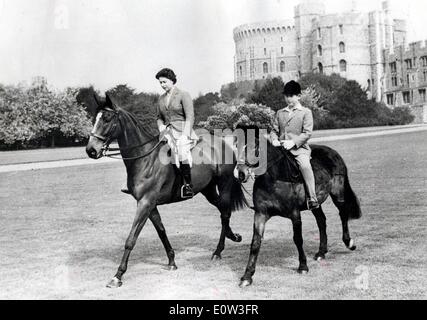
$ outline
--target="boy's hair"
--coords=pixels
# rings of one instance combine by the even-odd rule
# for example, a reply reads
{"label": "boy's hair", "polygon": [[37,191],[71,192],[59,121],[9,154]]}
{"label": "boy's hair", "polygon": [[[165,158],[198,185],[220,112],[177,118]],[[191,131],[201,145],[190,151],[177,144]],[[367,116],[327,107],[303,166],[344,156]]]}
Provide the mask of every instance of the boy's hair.
{"label": "boy's hair", "polygon": [[301,88],[300,84],[292,80],[292,81],[289,82],[285,84],[283,94],[286,96],[291,96],[300,95],[301,93]]}

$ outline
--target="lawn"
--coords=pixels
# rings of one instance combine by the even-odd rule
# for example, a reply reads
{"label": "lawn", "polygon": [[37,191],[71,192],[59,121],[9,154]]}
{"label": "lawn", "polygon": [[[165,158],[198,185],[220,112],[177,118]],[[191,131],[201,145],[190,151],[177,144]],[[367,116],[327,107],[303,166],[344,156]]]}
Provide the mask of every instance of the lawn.
{"label": "lawn", "polygon": [[201,196],[183,203],[160,207],[160,211],[171,242],[176,252],[177,271],[170,272],[162,269],[167,259],[160,241],[151,223],[147,223],[132,254],[122,288],[115,290],[104,288],[116,271],[135,211],[135,201],[119,191],[125,180],[125,170],[121,162],[98,165],[92,165],[0,174],[0,298],[73,299],[391,299],[427,299],[427,243],[425,239],[427,228],[427,131],[415,133],[331,142],[326,143],[341,153],[349,168],[350,181],[362,204],[363,219],[350,222],[350,231],[358,247],[354,252],[348,251],[341,240],[341,226],[337,211],[329,200],[324,207],[328,220],[329,253],[325,262],[319,263],[311,259],[318,249],[318,230],[313,216],[309,213],[303,213],[303,233],[310,272],[306,275],[297,275],[298,257],[292,238],[292,228],[289,220],[274,218],[268,223],[252,287],[240,290],[238,283],[246,266],[252,234],[253,215],[250,209],[233,214],[231,222],[234,231],[243,235],[243,241],[238,244],[227,241],[222,261],[211,262],[210,257],[216,245],[220,231],[219,213]]}

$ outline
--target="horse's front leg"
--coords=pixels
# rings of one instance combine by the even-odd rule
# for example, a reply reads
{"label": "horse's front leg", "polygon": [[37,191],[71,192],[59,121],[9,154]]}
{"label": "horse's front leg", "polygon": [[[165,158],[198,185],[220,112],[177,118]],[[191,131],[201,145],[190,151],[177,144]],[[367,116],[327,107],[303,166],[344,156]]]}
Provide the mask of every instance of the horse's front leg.
{"label": "horse's front leg", "polygon": [[263,237],[265,229],[265,223],[269,220],[270,216],[262,213],[256,212],[255,215],[254,220],[253,237],[251,245],[250,254],[248,264],[244,276],[241,278],[240,287],[246,287],[251,285],[253,281],[252,278],[255,272],[257,258],[260,250]]}
{"label": "horse's front leg", "polygon": [[113,278],[107,285],[107,287],[112,288],[119,288],[122,284],[122,275],[126,272],[128,264],[129,256],[135,245],[138,237],[142,229],[150,215],[151,212],[155,206],[155,199],[149,196],[145,196],[144,198],[138,201],[136,215],[129,235],[126,241],[125,246],[125,250],[122,258],[121,263],[116,274]]}
{"label": "horse's front leg", "polygon": [[303,249],[302,225],[301,216],[299,211],[296,210],[292,213],[291,218],[293,226],[293,230],[294,234],[293,239],[298,251],[299,257],[299,262],[298,273],[307,273],[309,270],[307,265],[307,261],[305,253]]}

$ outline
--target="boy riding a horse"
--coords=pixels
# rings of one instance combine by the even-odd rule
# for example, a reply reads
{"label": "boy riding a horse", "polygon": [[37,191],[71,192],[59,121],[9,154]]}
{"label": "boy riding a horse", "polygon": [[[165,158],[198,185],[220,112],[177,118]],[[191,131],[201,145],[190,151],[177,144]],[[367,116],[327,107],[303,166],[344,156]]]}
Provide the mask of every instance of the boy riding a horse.
{"label": "boy riding a horse", "polygon": [[274,120],[273,127],[271,134],[271,139],[273,146],[277,147],[281,146],[292,154],[298,164],[306,185],[308,194],[308,210],[319,208],[319,204],[316,196],[315,187],[315,179],[310,161],[311,155],[311,150],[308,143],[313,131],[313,116],[311,110],[302,106],[300,102],[301,88],[299,84],[294,81],[290,81],[285,85],[283,94],[284,94],[288,106],[278,111]]}

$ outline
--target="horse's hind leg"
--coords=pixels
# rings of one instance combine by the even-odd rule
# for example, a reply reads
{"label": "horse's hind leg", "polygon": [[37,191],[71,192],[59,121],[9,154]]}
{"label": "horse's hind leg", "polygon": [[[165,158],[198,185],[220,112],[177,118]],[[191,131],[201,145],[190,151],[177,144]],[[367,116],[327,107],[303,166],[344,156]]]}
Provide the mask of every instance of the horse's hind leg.
{"label": "horse's hind leg", "polygon": [[225,239],[226,237],[230,239],[235,242],[240,242],[242,239],[239,234],[234,234],[231,229],[229,224],[231,215],[231,211],[221,207],[220,198],[216,190],[216,184],[212,183],[204,190],[203,189],[202,193],[211,204],[218,208],[221,214],[221,225],[222,225],[220,237],[217,247],[212,256],[212,260],[216,260],[221,259],[221,254],[225,247]]}
{"label": "horse's hind leg", "polygon": [[318,261],[325,259],[325,256],[328,251],[327,246],[327,238],[326,227],[327,229],[326,221],[326,217],[321,206],[319,208],[312,211],[313,215],[314,215],[319,229],[320,239],[320,244],[318,254],[317,252],[314,258],[314,259]]}
{"label": "horse's hind leg", "polygon": [[241,278],[240,287],[246,287],[251,285],[253,281],[252,278],[255,272],[256,267],[256,263],[261,246],[262,241],[265,229],[265,223],[271,218],[267,214],[263,214],[256,211],[254,218],[253,237],[251,245],[249,260],[247,266],[244,276]]}
{"label": "horse's hind leg", "polygon": [[354,241],[350,236],[350,234],[348,224],[348,215],[346,211],[345,210],[345,203],[341,201],[335,196],[331,194],[331,197],[335,205],[338,209],[342,224],[343,235],[342,239],[347,248],[352,251],[356,250],[356,246]]}
{"label": "horse's hind leg", "polygon": [[149,217],[155,228],[161,240],[166,251],[167,256],[169,261],[168,265],[168,269],[171,270],[176,270],[177,268],[175,261],[175,254],[167,236],[166,231],[163,224],[159,213],[157,208],[156,206],[151,213],[150,217]]}
{"label": "horse's hind leg", "polygon": [[302,226],[301,216],[299,211],[294,211],[291,217],[292,222],[293,226],[293,230],[294,234],[293,238],[294,242],[297,247],[299,256],[299,262],[298,273],[307,273],[309,270],[307,264],[307,260],[303,248]]}

